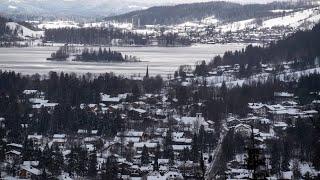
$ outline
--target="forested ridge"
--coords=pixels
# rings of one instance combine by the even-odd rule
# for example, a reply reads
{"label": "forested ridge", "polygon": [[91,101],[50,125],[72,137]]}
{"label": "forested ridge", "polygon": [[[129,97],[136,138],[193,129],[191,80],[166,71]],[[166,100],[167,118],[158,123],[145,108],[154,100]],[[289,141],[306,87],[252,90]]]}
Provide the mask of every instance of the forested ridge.
{"label": "forested ridge", "polygon": [[299,5],[294,5],[286,3],[280,3],[278,2],[261,5],[263,4],[247,4],[243,5],[234,3],[220,1],[218,2],[210,2],[200,3],[184,4],[173,6],[162,6],[152,7],[148,9],[144,10],[140,10],[120,15],[105,18],[108,20],[114,20],[122,22],[131,22],[132,18],[138,19],[139,17],[141,25],[152,24],[162,24],[166,25],[171,24],[177,24],[182,23],[186,21],[196,20],[200,20],[206,17],[210,16],[214,16],[220,20],[225,21],[236,21],[253,18],[258,18],[270,16],[274,16],[278,15],[271,12],[270,10],[277,9],[282,9],[300,7],[304,6],[303,3]]}

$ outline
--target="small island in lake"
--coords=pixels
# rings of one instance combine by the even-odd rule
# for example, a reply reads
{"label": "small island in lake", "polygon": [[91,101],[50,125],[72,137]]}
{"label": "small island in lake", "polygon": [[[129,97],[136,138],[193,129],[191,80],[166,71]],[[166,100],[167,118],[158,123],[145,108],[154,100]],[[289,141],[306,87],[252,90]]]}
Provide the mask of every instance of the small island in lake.
{"label": "small island in lake", "polygon": [[137,57],[133,56],[124,55],[121,53],[116,51],[112,51],[109,47],[108,49],[99,47],[98,51],[93,49],[93,48],[89,49],[85,47],[85,48],[82,49],[78,48],[70,47],[66,45],[61,47],[54,53],[52,53],[50,58],[47,58],[47,60],[58,61],[67,61],[69,58],[71,61],[92,62],[102,62],[106,63],[110,62],[140,62],[140,61]]}
{"label": "small island in lake", "polygon": [[69,47],[66,45],[61,47],[54,53],[52,53],[50,58],[47,58],[47,60],[60,61],[66,61],[69,57]]}

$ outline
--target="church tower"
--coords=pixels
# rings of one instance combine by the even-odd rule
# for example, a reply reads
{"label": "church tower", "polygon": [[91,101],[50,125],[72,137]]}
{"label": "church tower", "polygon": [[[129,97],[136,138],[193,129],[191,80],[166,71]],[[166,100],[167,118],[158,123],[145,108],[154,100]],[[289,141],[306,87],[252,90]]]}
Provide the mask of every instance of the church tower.
{"label": "church tower", "polygon": [[149,69],[147,65],[147,68],[145,78],[149,78]]}

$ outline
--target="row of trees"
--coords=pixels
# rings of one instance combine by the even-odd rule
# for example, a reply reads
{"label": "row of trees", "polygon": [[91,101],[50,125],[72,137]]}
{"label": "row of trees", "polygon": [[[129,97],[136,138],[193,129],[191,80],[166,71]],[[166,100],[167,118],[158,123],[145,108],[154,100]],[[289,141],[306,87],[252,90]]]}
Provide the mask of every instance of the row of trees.
{"label": "row of trees", "polygon": [[102,49],[101,46],[98,51],[94,50],[90,50],[87,48],[83,49],[81,54],[76,56],[76,61],[86,61],[105,62],[121,62],[129,60],[127,56],[124,58],[122,54],[119,52],[115,51],[111,51],[110,48],[107,52],[106,48]]}
{"label": "row of trees", "polygon": [[67,28],[49,29],[45,30],[45,36],[44,41],[47,42],[68,43],[75,44],[105,45],[148,45],[152,44],[155,39],[159,46],[177,46],[190,45],[190,41],[188,38],[182,37],[177,36],[177,34],[167,33],[169,34],[162,34],[158,37],[155,38],[150,36],[147,34],[138,34],[134,32],[119,29],[110,27],[108,28],[102,27],[104,28]]}
{"label": "row of trees", "polygon": [[44,41],[51,41],[59,43],[83,44],[92,44],[90,45],[99,44],[110,44],[113,39],[122,39],[124,44],[128,44],[145,45],[146,41],[145,35],[138,34],[128,31],[124,31],[119,29],[113,28],[60,28],[56,29],[49,29],[45,30],[45,36]]}

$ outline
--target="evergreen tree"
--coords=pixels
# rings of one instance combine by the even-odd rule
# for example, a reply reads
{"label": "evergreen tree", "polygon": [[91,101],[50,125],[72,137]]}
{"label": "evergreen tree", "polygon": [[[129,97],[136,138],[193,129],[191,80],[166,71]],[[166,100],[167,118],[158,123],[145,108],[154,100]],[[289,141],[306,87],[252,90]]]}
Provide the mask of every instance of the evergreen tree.
{"label": "evergreen tree", "polygon": [[194,162],[198,162],[198,161],[200,157],[199,149],[198,138],[197,134],[195,133],[193,136],[191,147],[191,158]]}
{"label": "evergreen tree", "polygon": [[97,174],[97,155],[95,150],[92,152],[91,153],[89,159],[88,175],[91,177],[95,177]]}
{"label": "evergreen tree", "polygon": [[141,163],[142,165],[146,165],[149,164],[149,153],[147,148],[146,145],[144,145],[142,150],[141,159]]}
{"label": "evergreen tree", "polygon": [[54,176],[59,176],[61,173],[64,167],[64,159],[62,153],[59,149],[57,145],[53,153],[52,159],[49,170]]}
{"label": "evergreen tree", "polygon": [[273,141],[271,145],[271,161],[272,173],[275,174],[279,174],[281,169],[280,166],[281,168],[281,163],[280,158],[281,160],[280,152],[281,154],[280,144],[275,141]]}
{"label": "evergreen tree", "polygon": [[71,149],[70,155],[69,153],[67,157],[68,158],[67,161],[67,165],[66,169],[70,176],[73,177],[74,172],[76,167],[76,158],[75,149],[74,147],[72,148]]}
{"label": "evergreen tree", "polygon": [[199,162],[202,175],[202,179],[206,178],[205,177],[205,174],[206,170],[204,162],[203,153],[201,153],[200,160],[200,162]]}
{"label": "evergreen tree", "polygon": [[106,164],[103,166],[105,167],[104,170],[105,173],[103,173],[102,178],[103,179],[111,179],[109,180],[113,179],[117,179],[117,174],[118,170],[117,168],[116,161],[115,157],[111,156],[110,155],[107,159]]}
{"label": "evergreen tree", "polygon": [[153,168],[154,171],[159,171],[159,165],[158,161],[160,154],[160,146],[158,143],[157,146],[154,159]]}

